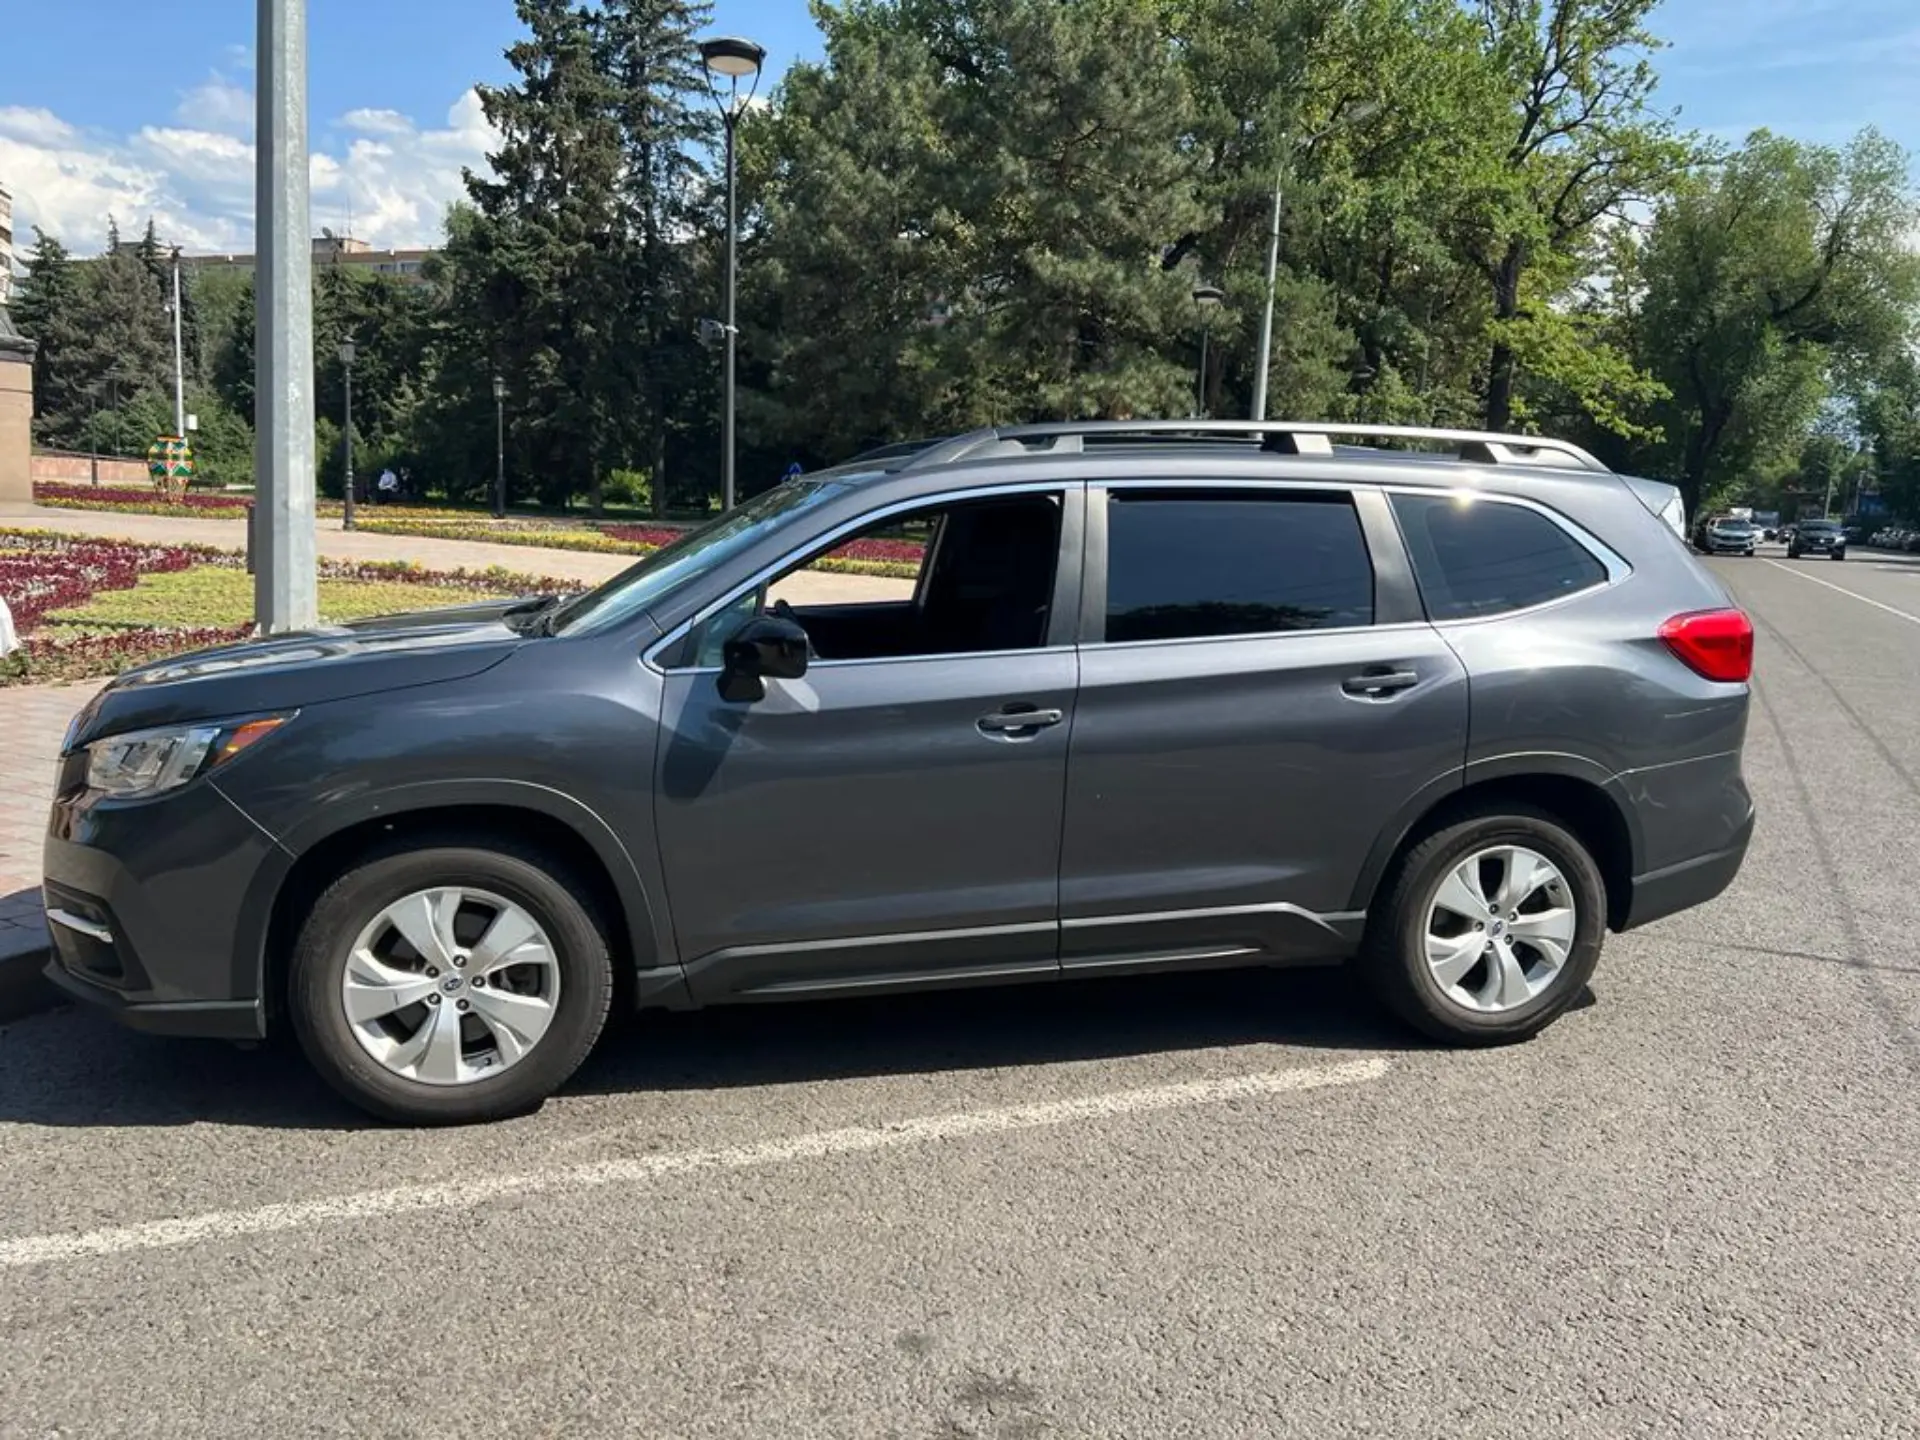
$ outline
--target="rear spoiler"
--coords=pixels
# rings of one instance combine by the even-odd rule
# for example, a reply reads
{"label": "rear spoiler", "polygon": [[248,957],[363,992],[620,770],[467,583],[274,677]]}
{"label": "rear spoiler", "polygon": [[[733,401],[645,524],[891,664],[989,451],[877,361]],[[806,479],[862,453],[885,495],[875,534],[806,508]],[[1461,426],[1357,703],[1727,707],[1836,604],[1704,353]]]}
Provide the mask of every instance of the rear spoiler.
{"label": "rear spoiler", "polygon": [[1662,520],[1684,541],[1686,537],[1686,519],[1683,499],[1679,488],[1669,483],[1624,475],[1620,477],[1648,510]]}

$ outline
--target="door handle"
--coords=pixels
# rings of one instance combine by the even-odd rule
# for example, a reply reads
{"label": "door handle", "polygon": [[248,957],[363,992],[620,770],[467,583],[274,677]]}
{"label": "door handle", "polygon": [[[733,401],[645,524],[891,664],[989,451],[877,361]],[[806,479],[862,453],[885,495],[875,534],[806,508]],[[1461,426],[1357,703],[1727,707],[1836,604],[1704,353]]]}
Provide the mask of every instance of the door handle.
{"label": "door handle", "polygon": [[980,718],[976,723],[979,731],[990,736],[1015,739],[1028,737],[1042,729],[1059,724],[1064,720],[1064,712],[1056,708],[1042,709],[1026,704],[1014,704]]}
{"label": "door handle", "polygon": [[1421,678],[1417,671],[1378,666],[1371,667],[1343,682],[1344,693],[1361,698],[1383,700],[1416,686]]}

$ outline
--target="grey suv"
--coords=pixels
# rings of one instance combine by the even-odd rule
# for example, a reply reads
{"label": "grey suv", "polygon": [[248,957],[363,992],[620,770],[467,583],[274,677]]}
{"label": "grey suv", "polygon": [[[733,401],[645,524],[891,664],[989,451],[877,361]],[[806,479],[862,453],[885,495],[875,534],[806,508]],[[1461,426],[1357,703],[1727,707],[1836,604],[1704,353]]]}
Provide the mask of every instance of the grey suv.
{"label": "grey suv", "polygon": [[414,1123],[477,1120],[535,1107],[582,1063],[614,1003],[659,1008],[1353,958],[1387,1006],[1433,1038],[1476,1045],[1535,1034],[1577,999],[1604,937],[1715,897],[1741,866],[1754,818],[1741,770],[1753,631],[1686,547],[1672,487],[1616,476],[1579,449],[1551,440],[1381,428],[1163,423],[1029,426],[968,435],[793,479],[654,554],[589,594],[380,620],[236,645],[130,671],[90,702],[67,736],[44,859],[56,983],[149,1031],[250,1040],[287,1025],[331,1084],[369,1111]]}

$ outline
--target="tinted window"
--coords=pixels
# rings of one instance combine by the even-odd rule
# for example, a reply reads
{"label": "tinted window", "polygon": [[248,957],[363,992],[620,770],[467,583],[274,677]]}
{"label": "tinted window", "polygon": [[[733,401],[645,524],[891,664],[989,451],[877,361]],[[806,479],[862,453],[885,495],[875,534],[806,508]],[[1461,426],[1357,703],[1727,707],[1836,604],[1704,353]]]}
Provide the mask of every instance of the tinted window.
{"label": "tinted window", "polygon": [[1531,607],[1600,584],[1608,577],[1604,564],[1557,524],[1539,512],[1516,505],[1446,496],[1394,495],[1393,500],[1429,614],[1435,621],[1468,618]]}
{"label": "tinted window", "polygon": [[1275,632],[1371,624],[1373,616],[1373,571],[1357,516],[1346,496],[1312,497],[1270,492],[1185,493],[1114,491],[1109,495],[1106,639],[1111,642]]}

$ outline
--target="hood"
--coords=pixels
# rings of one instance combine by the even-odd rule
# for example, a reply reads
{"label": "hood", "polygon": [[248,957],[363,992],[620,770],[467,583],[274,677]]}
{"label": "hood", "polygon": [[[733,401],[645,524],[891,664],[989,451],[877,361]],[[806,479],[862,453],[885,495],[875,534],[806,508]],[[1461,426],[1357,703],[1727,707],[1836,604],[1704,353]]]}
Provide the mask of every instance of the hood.
{"label": "hood", "polygon": [[77,716],[67,736],[67,749],[107,734],[176,723],[297,708],[388,690],[467,678],[496,665],[527,639],[504,622],[503,615],[525,601],[505,601],[398,615],[239,642],[150,663],[119,675]]}

